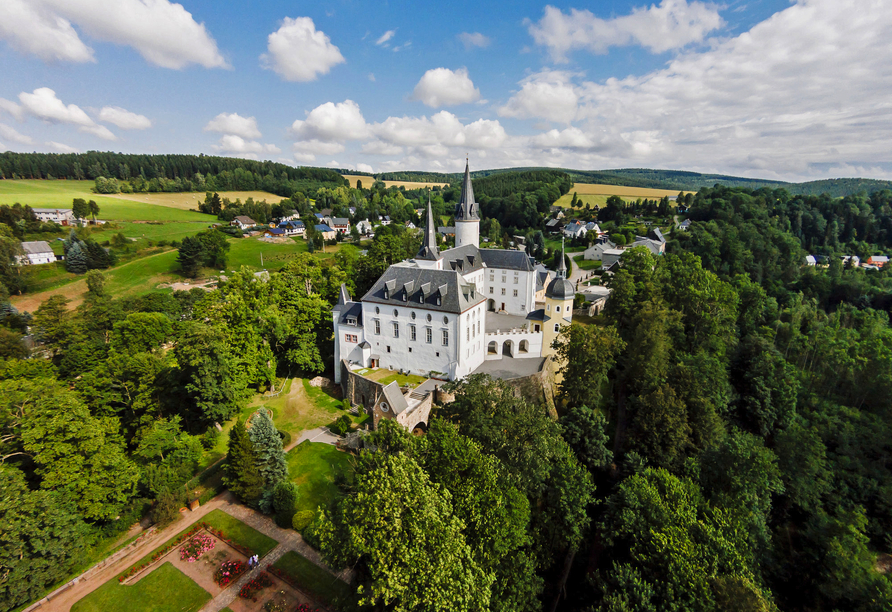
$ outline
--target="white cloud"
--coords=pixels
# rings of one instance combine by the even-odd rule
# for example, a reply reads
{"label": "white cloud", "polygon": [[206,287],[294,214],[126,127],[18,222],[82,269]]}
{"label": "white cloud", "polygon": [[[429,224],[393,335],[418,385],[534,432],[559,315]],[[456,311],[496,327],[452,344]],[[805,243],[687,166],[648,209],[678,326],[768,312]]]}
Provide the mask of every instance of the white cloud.
{"label": "white cloud", "polygon": [[375,45],[381,46],[384,45],[386,46],[386,43],[393,38],[396,33],[396,29],[386,31],[383,35],[376,40]]}
{"label": "white cloud", "polygon": [[211,147],[214,151],[231,154],[247,154],[270,153],[281,153],[281,149],[274,145],[270,144],[263,144],[257,141],[246,140],[240,136],[232,134],[226,134],[220,138],[218,144]]}
{"label": "white cloud", "polygon": [[374,140],[363,144],[361,151],[362,153],[370,155],[378,155],[393,156],[402,154],[404,149],[400,146],[378,140]]}
{"label": "white cloud", "polygon": [[0,137],[20,144],[31,145],[34,143],[32,138],[19,132],[10,126],[0,123]]}
{"label": "white cloud", "polygon": [[306,120],[295,120],[289,131],[297,140],[343,141],[348,140],[361,140],[367,138],[369,134],[369,130],[358,104],[348,99],[341,103],[327,102],[315,108],[307,114]]}
{"label": "white cloud", "polygon": [[250,140],[262,137],[255,117],[243,117],[235,113],[221,113],[207,123],[202,131],[209,131],[240,136],[241,138]]}
{"label": "white cloud", "polygon": [[114,141],[118,139],[107,127],[97,124],[92,125],[79,128],[79,131],[86,133],[92,134],[105,140]]}
{"label": "white cloud", "polygon": [[322,31],[317,31],[313,19],[306,17],[290,18],[286,17],[278,30],[268,36],[268,54],[261,55],[261,60],[264,67],[270,68],[287,81],[302,82],[315,80],[320,74],[327,74],[332,67],[346,61],[339,50]]}
{"label": "white cloud", "polygon": [[486,36],[478,32],[468,33],[470,32],[462,32],[457,37],[462,42],[466,49],[470,49],[474,47],[484,48],[490,45],[491,40]]}
{"label": "white cloud", "polygon": [[345,145],[335,142],[325,142],[317,140],[307,140],[294,143],[293,150],[298,153],[307,153],[315,155],[332,155],[345,151]]}
{"label": "white cloud", "polygon": [[47,45],[55,45],[57,41],[67,42],[72,61],[89,61],[89,58],[77,60],[72,58],[84,55],[72,38],[73,32],[62,36],[67,31],[63,24],[70,22],[76,25],[85,33],[95,39],[131,47],[150,63],[164,68],[181,69],[194,63],[208,68],[229,67],[204,25],[196,22],[193,17],[182,5],[163,0],[103,0],[31,0],[31,4],[42,14],[44,19],[59,26],[57,33],[45,32]]}
{"label": "white cloud", "polygon": [[44,144],[57,152],[62,153],[77,153],[80,151],[78,149],[62,143],[51,141],[49,141]]}
{"label": "white cloud", "polygon": [[532,75],[521,81],[521,89],[511,97],[507,103],[497,109],[499,116],[519,118],[541,118],[562,123],[569,123],[576,118],[579,95],[576,87],[571,81],[573,74],[568,72],[547,70]]}
{"label": "white cloud", "polygon": [[427,106],[435,108],[443,106],[449,106],[474,102],[480,98],[480,90],[475,88],[466,68],[461,68],[455,71],[441,67],[426,71],[415,87],[413,93],[413,99],[419,100]]}
{"label": "white cloud", "polygon": [[368,77],[369,81],[374,82],[376,81],[375,75],[373,73],[369,73]]}
{"label": "white cloud", "polygon": [[60,16],[39,2],[29,2],[25,0],[3,0],[0,4],[0,39],[6,40],[12,47],[21,52],[34,55],[45,61],[95,62],[92,49],[83,42],[68,20]]}
{"label": "white cloud", "polygon": [[44,87],[35,89],[33,93],[19,93],[19,99],[23,109],[26,113],[39,119],[53,123],[61,123],[72,124],[90,128],[96,124],[81,108],[74,104],[65,105],[56,95],[55,91],[49,88]]}
{"label": "white cloud", "polygon": [[359,163],[355,166],[357,170],[363,172],[372,173],[374,172],[373,167],[369,165],[364,163]]}
{"label": "white cloud", "polygon": [[585,49],[594,53],[606,53],[610,47],[637,44],[657,53],[680,48],[695,42],[702,42],[707,34],[721,27],[724,23],[719,14],[717,6],[695,1],[689,3],[685,0],[662,0],[659,6],[653,5],[647,8],[634,8],[631,14],[610,19],[601,19],[588,10],[570,9],[569,15],[554,6],[546,6],[542,18],[537,22],[529,23],[529,31],[536,43],[547,48],[555,61],[566,61],[567,52],[579,49]]}
{"label": "white cloud", "polygon": [[300,164],[310,164],[316,161],[316,156],[312,154],[300,153],[297,152],[293,154],[293,158]]}
{"label": "white cloud", "polygon": [[396,145],[419,147],[439,145],[448,147],[459,146],[471,148],[488,148],[500,146],[508,136],[498,121],[480,119],[466,126],[454,115],[446,111],[441,111],[430,117],[389,117],[384,121],[373,126],[373,132],[382,140]]}
{"label": "white cloud", "polygon": [[0,97],[0,110],[5,111],[11,115],[19,121],[23,120],[24,116],[22,107],[18,104],[12,101]]}
{"label": "white cloud", "polygon": [[145,116],[128,111],[120,107],[112,107],[106,106],[101,109],[98,118],[101,121],[113,124],[122,129],[129,130],[142,130],[150,128],[152,124],[150,120]]}

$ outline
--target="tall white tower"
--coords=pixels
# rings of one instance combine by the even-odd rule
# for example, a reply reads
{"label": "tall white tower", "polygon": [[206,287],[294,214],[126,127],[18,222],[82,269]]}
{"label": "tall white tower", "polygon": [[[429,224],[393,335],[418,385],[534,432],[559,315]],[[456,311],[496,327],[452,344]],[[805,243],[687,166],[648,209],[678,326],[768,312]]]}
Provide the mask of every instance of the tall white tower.
{"label": "tall white tower", "polygon": [[462,187],[460,199],[456,206],[454,215],[455,223],[455,246],[460,247],[469,244],[479,248],[479,207],[475,200],[467,161]]}

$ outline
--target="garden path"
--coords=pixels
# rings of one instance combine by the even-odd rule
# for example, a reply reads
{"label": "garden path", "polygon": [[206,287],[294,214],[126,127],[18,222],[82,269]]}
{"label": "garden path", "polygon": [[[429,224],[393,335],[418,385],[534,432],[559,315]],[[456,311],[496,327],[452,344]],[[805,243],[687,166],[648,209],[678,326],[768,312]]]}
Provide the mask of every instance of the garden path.
{"label": "garden path", "polygon": [[342,438],[333,433],[325,425],[317,428],[303,431],[297,439],[284,449],[287,452],[302,442],[308,440],[314,442],[336,445],[337,441]]}
{"label": "garden path", "polygon": [[199,612],[218,612],[224,608],[228,607],[236,598],[239,591],[246,584],[287,552],[289,548],[286,544],[280,543],[259,561],[258,565],[246,572],[234,583],[230,585],[207,603]]}

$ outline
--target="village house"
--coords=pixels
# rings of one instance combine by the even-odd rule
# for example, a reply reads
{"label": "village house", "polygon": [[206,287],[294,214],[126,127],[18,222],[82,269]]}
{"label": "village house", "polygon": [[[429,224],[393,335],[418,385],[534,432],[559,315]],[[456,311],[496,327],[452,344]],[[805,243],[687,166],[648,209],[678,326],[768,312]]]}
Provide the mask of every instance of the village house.
{"label": "village house", "polygon": [[578,221],[573,221],[563,228],[563,234],[571,239],[582,238],[586,235],[586,225]]}
{"label": "village house", "polygon": [[583,253],[584,260],[595,261],[602,260],[603,254],[606,250],[615,249],[618,247],[613,242],[606,238],[586,249]]}
{"label": "village house", "polygon": [[564,226],[563,222],[559,219],[550,219],[546,224],[546,232],[553,235],[558,234],[563,230]]}
{"label": "village house", "polygon": [[878,268],[883,268],[888,262],[888,256],[880,255],[873,255],[867,259],[866,263],[869,265],[875,266]]}
{"label": "village house", "polygon": [[72,210],[68,209],[32,208],[32,210],[39,221],[56,223],[63,226],[73,225],[75,222],[75,218]]}
{"label": "village house", "polygon": [[31,241],[20,243],[24,254],[16,256],[16,260],[19,265],[36,265],[52,263],[56,261],[55,255],[48,243],[45,241]]}
{"label": "village house", "polygon": [[285,236],[304,236],[306,229],[304,223],[301,221],[289,220],[279,224],[278,228],[283,230]]}
{"label": "village house", "polygon": [[254,220],[247,216],[239,215],[233,219],[230,223],[231,226],[235,226],[243,231],[254,227],[258,224]]}
{"label": "village house", "polygon": [[326,224],[318,224],[314,226],[316,231],[321,234],[324,240],[335,240],[337,232]]}
{"label": "village house", "polygon": [[372,232],[373,227],[370,221],[366,220],[359,220],[355,225],[358,232],[362,235],[366,235]]}
{"label": "village house", "polygon": [[350,231],[350,224],[349,219],[345,218],[336,218],[331,218],[331,223],[329,223],[330,227],[339,233],[344,234],[348,234]]}

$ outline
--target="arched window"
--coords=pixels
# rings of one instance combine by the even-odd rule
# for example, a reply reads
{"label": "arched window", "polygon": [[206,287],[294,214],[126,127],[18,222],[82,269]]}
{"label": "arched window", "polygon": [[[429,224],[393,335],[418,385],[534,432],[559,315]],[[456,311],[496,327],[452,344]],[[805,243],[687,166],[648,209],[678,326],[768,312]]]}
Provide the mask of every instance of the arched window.
{"label": "arched window", "polygon": [[519,352],[522,353],[528,353],[528,350],[529,344],[527,340],[522,340],[519,345]]}
{"label": "arched window", "polygon": [[497,342],[493,341],[488,344],[488,347],[487,352],[490,354],[497,354],[498,352],[498,347]]}

